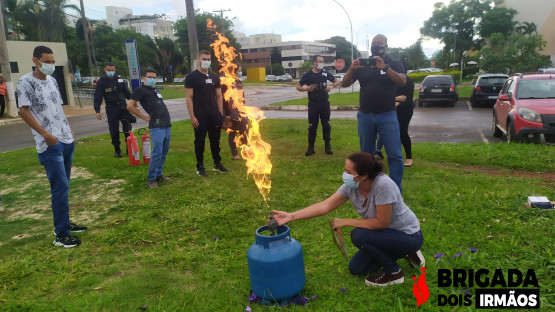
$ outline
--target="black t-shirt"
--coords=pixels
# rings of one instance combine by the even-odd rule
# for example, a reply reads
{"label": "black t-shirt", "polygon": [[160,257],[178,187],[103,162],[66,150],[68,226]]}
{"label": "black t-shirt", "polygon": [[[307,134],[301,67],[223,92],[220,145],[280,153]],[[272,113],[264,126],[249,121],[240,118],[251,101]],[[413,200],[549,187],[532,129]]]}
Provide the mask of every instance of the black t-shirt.
{"label": "black t-shirt", "polygon": [[186,76],[185,83],[185,88],[193,88],[193,111],[196,118],[211,117],[220,114],[216,99],[215,90],[220,89],[220,79],[218,76],[211,72],[204,74],[197,70],[195,70]]}
{"label": "black t-shirt", "polygon": [[[360,111],[367,113],[381,113],[395,110],[395,100],[397,87],[387,76],[385,72],[377,68],[364,67],[356,70],[353,77],[354,81],[358,80],[361,86],[360,93]],[[404,67],[400,61],[393,59],[386,55],[384,62],[390,66],[395,72],[405,74]]]}
{"label": "black t-shirt", "polygon": [[400,114],[409,114],[413,113],[414,107],[414,103],[413,99],[414,95],[414,83],[412,79],[408,76],[406,78],[406,84],[405,86],[398,89],[396,93],[397,96],[404,95],[408,98],[404,101],[400,102],[400,104],[397,108],[397,113]]}
{"label": "black t-shirt", "polygon": [[314,91],[308,93],[308,97],[309,101],[320,102],[326,102],[330,96],[326,90],[327,85],[327,81],[334,82],[336,78],[330,73],[324,70],[317,73],[313,72],[313,70],[310,70],[303,75],[298,83],[302,86],[305,85],[316,85]]}
{"label": "black t-shirt", "polygon": [[167,127],[171,126],[171,120],[169,112],[164,102],[163,101],[162,96],[157,89],[143,85],[139,88],[135,89],[131,97],[132,100],[138,101],[146,112],[150,115],[149,128]]}

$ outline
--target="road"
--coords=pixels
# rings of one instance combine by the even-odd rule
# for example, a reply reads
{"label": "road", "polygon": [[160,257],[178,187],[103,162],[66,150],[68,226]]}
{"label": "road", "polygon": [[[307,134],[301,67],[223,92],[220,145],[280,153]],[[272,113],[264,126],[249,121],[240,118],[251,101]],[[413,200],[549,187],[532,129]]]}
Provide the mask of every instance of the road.
{"label": "road", "polygon": [[[467,102],[459,101],[455,107],[427,106],[422,108],[416,107],[409,129],[410,136],[413,142],[441,142],[464,143],[487,142],[499,142],[500,140],[492,136],[490,128],[492,115],[491,108],[487,107],[479,108],[471,108]],[[246,87],[245,92],[248,105],[259,107],[281,101],[306,97],[306,93],[296,91],[294,87]],[[30,128],[23,122],[0,126],[0,152],[15,150],[35,146]],[[81,116],[67,117],[77,139],[107,133],[108,129],[105,114],[102,121],[97,120],[91,106],[87,109],[82,109]],[[172,100],[165,100],[173,121],[189,119],[184,99],[174,99]],[[307,111],[285,111],[264,111],[266,118],[271,119],[307,119]],[[331,119],[356,119],[356,111],[332,111]],[[139,120],[134,128],[147,126],[144,121]],[[341,88],[341,92],[350,91],[350,87],[346,90]],[[335,88],[332,92],[339,92]],[[357,85],[355,91],[359,90]]]}

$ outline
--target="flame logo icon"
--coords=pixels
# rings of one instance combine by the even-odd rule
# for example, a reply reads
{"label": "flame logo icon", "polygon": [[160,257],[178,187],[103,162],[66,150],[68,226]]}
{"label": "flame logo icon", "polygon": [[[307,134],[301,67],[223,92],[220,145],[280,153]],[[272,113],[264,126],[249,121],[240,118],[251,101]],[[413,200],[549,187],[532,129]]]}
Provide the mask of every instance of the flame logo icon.
{"label": "flame logo icon", "polygon": [[[423,266],[421,269],[423,273],[423,274],[419,276],[418,281],[414,283],[413,288],[413,293],[416,299],[417,303],[417,307],[418,307],[423,304],[428,300],[429,296],[429,290],[427,285],[425,281],[425,269]],[[417,281],[417,278],[413,276],[413,280]]]}

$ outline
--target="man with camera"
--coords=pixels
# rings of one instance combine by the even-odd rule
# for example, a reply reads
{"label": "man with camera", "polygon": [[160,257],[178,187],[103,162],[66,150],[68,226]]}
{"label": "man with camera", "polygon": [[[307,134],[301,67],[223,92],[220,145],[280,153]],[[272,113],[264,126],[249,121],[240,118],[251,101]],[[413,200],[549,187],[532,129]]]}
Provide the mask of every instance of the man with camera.
{"label": "man with camera", "polygon": [[308,119],[309,123],[308,134],[308,140],[309,146],[304,156],[309,156],[315,154],[314,147],[318,125],[318,121],[321,120],[322,126],[323,138],[325,142],[325,152],[328,154],[333,154],[330,143],[331,138],[330,134],[331,130],[330,119],[330,104],[328,100],[330,91],[340,83],[330,72],[324,70],[324,60],[322,56],[318,55],[313,57],[313,68],[302,76],[296,88],[299,91],[308,91]]}
{"label": "man with camera", "polygon": [[404,167],[399,126],[396,113],[395,105],[396,89],[406,84],[405,70],[400,61],[392,58],[386,54],[387,44],[387,39],[384,35],[378,34],[373,38],[371,46],[372,56],[368,59],[355,59],[341,82],[341,87],[348,87],[358,80],[360,84],[360,109],[357,115],[358,123],[358,132],[361,151],[373,154],[376,148],[376,139],[378,134],[383,140],[388,159],[389,174],[392,180],[402,189],[401,185]]}

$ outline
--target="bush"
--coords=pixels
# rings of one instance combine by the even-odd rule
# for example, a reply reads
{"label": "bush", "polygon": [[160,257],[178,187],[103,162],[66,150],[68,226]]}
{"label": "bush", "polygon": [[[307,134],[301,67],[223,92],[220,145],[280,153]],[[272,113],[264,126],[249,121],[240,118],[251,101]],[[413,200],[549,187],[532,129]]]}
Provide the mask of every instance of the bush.
{"label": "bush", "polygon": [[[425,77],[431,75],[453,75],[453,71],[447,71],[449,72],[444,72],[424,73],[417,73],[413,74],[413,73],[408,74],[409,77],[416,83],[422,82]],[[454,73],[455,73],[455,77],[458,77],[460,74],[460,70],[455,70]]]}

